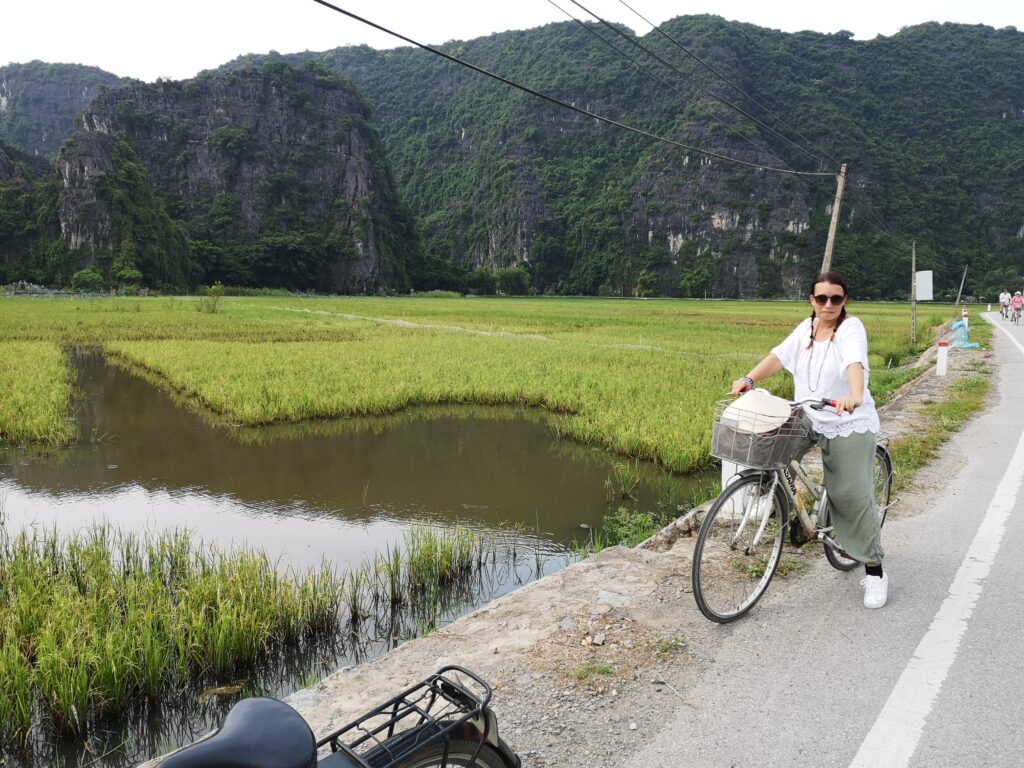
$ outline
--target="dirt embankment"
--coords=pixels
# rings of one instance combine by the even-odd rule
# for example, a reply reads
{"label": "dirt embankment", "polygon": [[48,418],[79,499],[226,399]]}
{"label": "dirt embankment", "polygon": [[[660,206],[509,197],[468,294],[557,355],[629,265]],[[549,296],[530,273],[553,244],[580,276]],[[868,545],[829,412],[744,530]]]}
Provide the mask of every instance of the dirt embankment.
{"label": "dirt embankment", "polygon": [[[617,764],[651,734],[653,726],[682,703],[679,692],[715,659],[714,633],[695,607],[690,588],[690,560],[693,538],[681,522],[638,549],[612,548],[505,596],[430,635],[408,643],[381,658],[337,672],[312,687],[293,694],[288,700],[308,721],[316,735],[328,733],[442,665],[454,663],[473,669],[493,684],[501,734],[528,766],[587,767]],[[883,429],[895,437],[914,431],[920,406],[944,399],[952,381],[974,370],[985,352],[953,349],[948,377],[936,377],[933,368],[902,389],[882,411]],[[800,576],[774,582],[772,590],[798,587]]]}

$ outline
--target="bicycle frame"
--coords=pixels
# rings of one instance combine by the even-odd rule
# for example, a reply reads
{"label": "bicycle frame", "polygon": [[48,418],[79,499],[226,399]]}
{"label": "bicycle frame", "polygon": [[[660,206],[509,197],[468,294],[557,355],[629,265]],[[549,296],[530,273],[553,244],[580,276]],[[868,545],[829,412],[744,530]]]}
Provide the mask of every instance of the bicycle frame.
{"label": "bicycle frame", "polygon": [[[827,490],[813,479],[799,461],[793,459],[787,468],[771,470],[751,470],[751,473],[772,472],[772,484],[768,492],[764,496],[769,499],[773,498],[777,488],[781,488],[787,499],[790,509],[796,511],[799,520],[807,535],[823,542],[834,549],[839,549],[827,534],[832,527],[818,528],[819,512],[827,496]],[[814,497],[814,503],[810,513],[794,488],[797,478]],[[751,519],[751,509],[744,510],[744,516],[733,539],[733,545],[738,542]],[[770,515],[763,515],[752,541],[754,547],[759,543],[768,523]]]}

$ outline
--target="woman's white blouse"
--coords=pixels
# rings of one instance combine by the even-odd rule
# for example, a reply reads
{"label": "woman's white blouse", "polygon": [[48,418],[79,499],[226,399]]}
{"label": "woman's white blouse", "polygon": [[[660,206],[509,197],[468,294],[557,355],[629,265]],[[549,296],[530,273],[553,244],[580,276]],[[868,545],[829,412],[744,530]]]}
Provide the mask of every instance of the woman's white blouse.
{"label": "woman's white blouse", "polygon": [[811,337],[811,318],[804,320],[784,341],[771,350],[794,379],[795,400],[820,399],[834,399],[851,396],[847,370],[850,364],[860,362],[864,369],[864,390],[863,403],[852,413],[835,414],[831,409],[817,411],[804,406],[816,432],[828,438],[866,432],[878,433],[880,427],[877,411],[868,386],[869,376],[867,335],[862,322],[857,317],[847,316],[835,333],[831,341],[814,341],[808,348]]}

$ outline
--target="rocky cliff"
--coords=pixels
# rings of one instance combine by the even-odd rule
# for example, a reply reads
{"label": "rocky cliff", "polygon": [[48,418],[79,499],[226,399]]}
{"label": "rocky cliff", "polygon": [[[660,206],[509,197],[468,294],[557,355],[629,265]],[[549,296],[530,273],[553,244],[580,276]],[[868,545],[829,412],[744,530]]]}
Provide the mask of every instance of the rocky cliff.
{"label": "rocky cliff", "polygon": [[404,285],[404,261],[416,247],[412,227],[399,204],[382,147],[370,122],[369,109],[348,82],[312,64],[304,72],[276,63],[258,70],[180,82],[136,83],[100,94],[81,114],[78,128],[56,162],[64,183],[60,217],[65,246],[82,254],[83,263],[107,267],[120,258],[139,266],[139,250],[160,248],[153,231],[172,219],[189,241],[191,263],[175,270],[183,279],[357,293],[381,285]]}

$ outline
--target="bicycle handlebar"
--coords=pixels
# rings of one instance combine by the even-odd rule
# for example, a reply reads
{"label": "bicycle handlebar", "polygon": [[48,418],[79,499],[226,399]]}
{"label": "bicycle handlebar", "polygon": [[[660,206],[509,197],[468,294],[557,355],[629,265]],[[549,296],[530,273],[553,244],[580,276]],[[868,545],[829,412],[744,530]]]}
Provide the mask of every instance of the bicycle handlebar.
{"label": "bicycle handlebar", "polygon": [[815,410],[822,410],[827,407],[835,407],[837,403],[837,400],[827,399],[810,399],[802,401],[791,402],[791,405],[795,407],[806,405]]}
{"label": "bicycle handlebar", "polygon": [[[813,398],[800,401],[790,401],[790,405],[793,407],[809,406],[812,410],[822,410],[829,407],[834,408],[837,406],[837,401],[833,399],[821,398]],[[752,387],[748,387],[741,392],[743,393],[751,391]]]}

